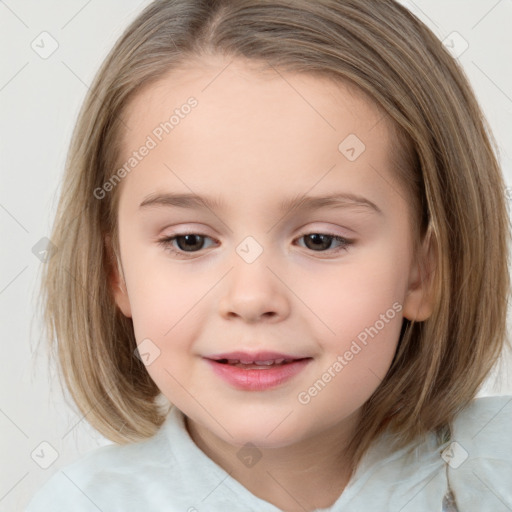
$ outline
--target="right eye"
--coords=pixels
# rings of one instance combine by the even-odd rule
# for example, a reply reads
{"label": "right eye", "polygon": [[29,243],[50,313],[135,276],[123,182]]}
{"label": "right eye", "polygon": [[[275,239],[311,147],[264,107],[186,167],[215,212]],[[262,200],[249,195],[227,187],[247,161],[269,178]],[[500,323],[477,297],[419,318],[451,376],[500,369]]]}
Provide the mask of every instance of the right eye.
{"label": "right eye", "polygon": [[[188,253],[194,253],[199,251],[204,248],[204,240],[210,238],[208,236],[195,233],[181,233],[183,234],[178,234],[158,240],[159,245],[163,246],[165,250],[178,255],[185,255]],[[178,247],[175,247],[174,243],[175,241]]]}

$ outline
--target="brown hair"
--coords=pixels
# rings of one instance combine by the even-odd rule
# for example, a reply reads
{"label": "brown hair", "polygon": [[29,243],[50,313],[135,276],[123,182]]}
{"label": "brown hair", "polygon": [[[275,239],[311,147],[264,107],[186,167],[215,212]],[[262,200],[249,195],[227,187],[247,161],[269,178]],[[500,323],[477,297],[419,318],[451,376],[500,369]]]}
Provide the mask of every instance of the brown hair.
{"label": "brown hair", "polygon": [[403,445],[428,431],[445,429],[456,413],[469,403],[498,359],[506,341],[506,309],[510,283],[508,269],[509,220],[504,195],[505,188],[495,153],[496,144],[462,69],[437,38],[421,21],[394,0],[363,2],[359,0],[159,0],[150,4],[125,31],[101,66],[82,107],[70,146],[62,191],[51,238],[57,249],[43,269],[42,289],[45,325],[53,348],[57,347],[60,369],[73,399],[91,424],[106,437],[121,444],[153,436],[167,414],[156,399],[161,393],[134,352],[136,345],[131,318],[125,318],[115,304],[107,278],[114,264],[105,239],[111,236],[113,253],[118,254],[116,220],[119,189],[100,200],[92,192],[107,181],[119,164],[121,119],[129,101],[145,87],[196,58],[221,55],[284,70],[324,77],[351,85],[377,105],[394,132],[402,163],[396,171],[417,214],[415,248],[427,237],[436,249],[435,268],[431,275],[435,304],[431,317],[421,323],[404,319],[398,348],[388,373],[363,408],[361,421],[350,446],[355,466],[374,439],[389,426]]}

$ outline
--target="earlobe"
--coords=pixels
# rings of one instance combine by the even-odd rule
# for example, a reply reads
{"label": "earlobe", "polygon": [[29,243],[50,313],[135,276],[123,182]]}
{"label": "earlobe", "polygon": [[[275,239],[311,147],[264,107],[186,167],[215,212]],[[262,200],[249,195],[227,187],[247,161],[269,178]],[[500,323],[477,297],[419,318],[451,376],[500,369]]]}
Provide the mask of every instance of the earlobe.
{"label": "earlobe", "polygon": [[109,270],[108,283],[116,304],[125,317],[131,318],[132,316],[130,303],[121,264],[119,259],[115,253],[110,235],[106,235],[105,240],[105,245],[107,250],[109,263]]}
{"label": "earlobe", "polygon": [[419,322],[427,320],[432,314],[434,307],[434,289],[436,258],[437,251],[434,237],[429,225],[429,228],[423,242],[419,256],[411,271],[409,282],[409,287],[404,301],[403,316],[409,320]]}

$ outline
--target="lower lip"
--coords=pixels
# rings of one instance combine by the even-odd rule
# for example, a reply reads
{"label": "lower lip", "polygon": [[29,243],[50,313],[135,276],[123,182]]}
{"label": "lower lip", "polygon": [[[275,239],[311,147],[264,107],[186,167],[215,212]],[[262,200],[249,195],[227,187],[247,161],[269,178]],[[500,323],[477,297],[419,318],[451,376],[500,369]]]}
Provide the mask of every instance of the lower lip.
{"label": "lower lip", "polygon": [[307,364],[312,360],[309,358],[282,365],[273,366],[267,369],[246,369],[227,364],[219,363],[211,359],[207,359],[208,363],[212,366],[213,371],[227,382],[235,387],[239,389],[253,391],[260,391],[269,389],[277,386],[292,378],[304,369]]}

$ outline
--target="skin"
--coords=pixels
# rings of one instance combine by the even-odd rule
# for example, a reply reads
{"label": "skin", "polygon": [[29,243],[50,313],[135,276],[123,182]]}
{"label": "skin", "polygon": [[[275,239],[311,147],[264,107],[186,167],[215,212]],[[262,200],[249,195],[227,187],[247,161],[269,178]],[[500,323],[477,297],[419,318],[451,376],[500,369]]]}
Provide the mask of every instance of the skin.
{"label": "skin", "polygon": [[[206,454],[254,494],[289,512],[331,506],[345,488],[350,469],[342,453],[357,422],[361,408],[378,386],[390,366],[397,345],[403,317],[420,321],[430,317],[432,304],[420,279],[430,254],[426,249],[413,259],[411,206],[392,172],[390,131],[376,107],[344,85],[305,75],[258,71],[243,61],[212,58],[207,62],[197,61],[139,92],[122,117],[130,129],[123,134],[123,155],[127,158],[168,115],[193,95],[199,103],[121,182],[118,214],[120,267],[111,277],[116,303],[126,317],[132,317],[137,343],[148,337],[161,353],[146,369],[164,395],[187,415],[187,428],[193,440]],[[274,389],[259,392],[237,390],[214,374],[202,356],[237,350],[269,350],[314,358],[301,373]],[[372,325],[397,301],[403,308],[307,405],[297,401],[298,393],[308,390],[366,328]],[[344,191],[364,196],[381,208],[382,214],[360,205],[305,211],[279,211],[279,202],[290,197],[327,194]],[[215,211],[161,206],[138,208],[147,195],[158,192],[178,192],[217,196],[225,206]],[[168,243],[184,255],[172,255],[157,240],[188,231],[207,237],[197,242],[196,252],[186,252],[186,241]],[[367,149],[351,162],[337,148],[348,134],[356,134]],[[255,239],[264,252],[250,265],[235,250],[248,235]],[[355,241],[345,251],[336,241],[306,245],[307,233],[335,234]],[[242,464],[236,453],[248,442],[254,443],[262,457],[252,468]]]}

